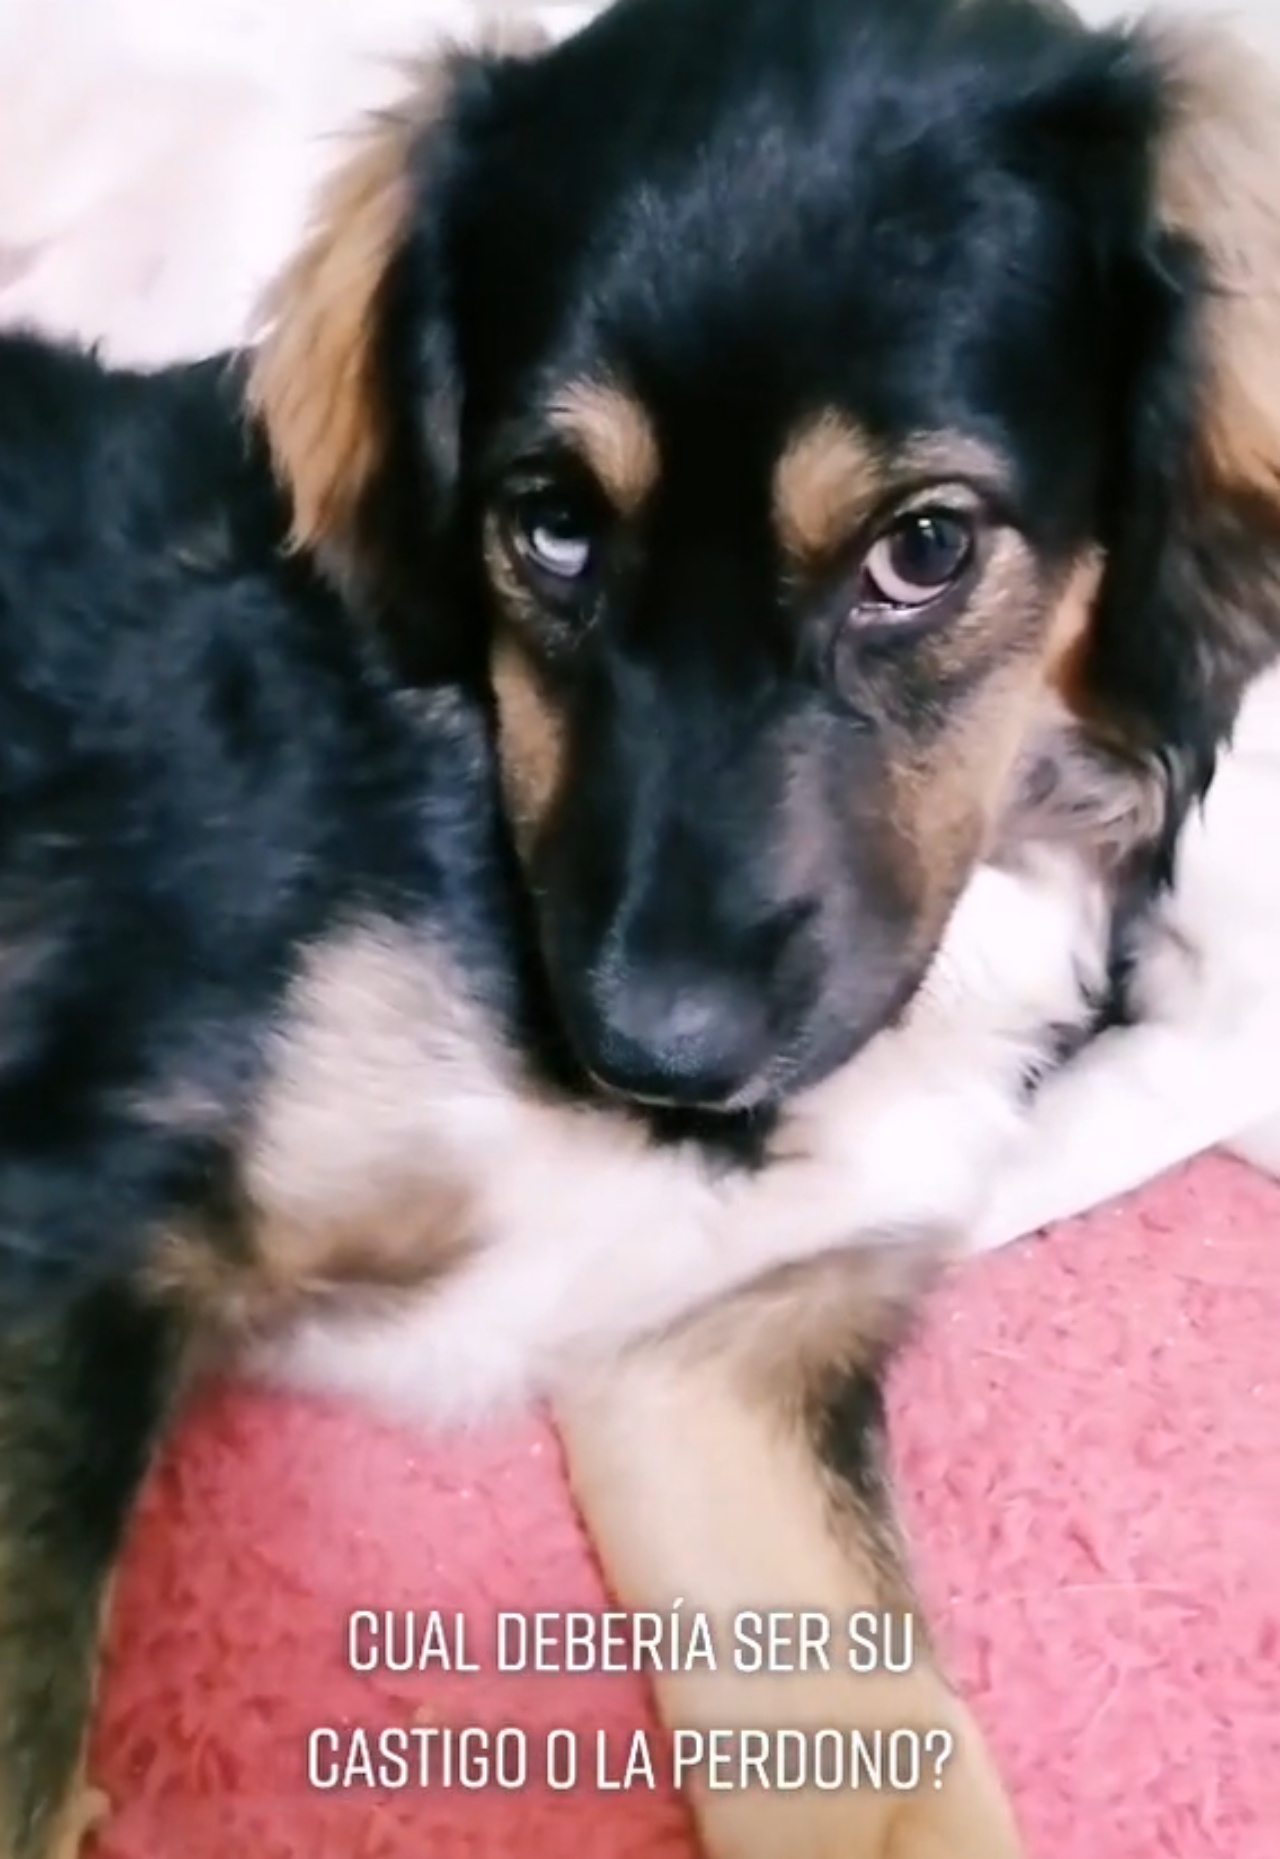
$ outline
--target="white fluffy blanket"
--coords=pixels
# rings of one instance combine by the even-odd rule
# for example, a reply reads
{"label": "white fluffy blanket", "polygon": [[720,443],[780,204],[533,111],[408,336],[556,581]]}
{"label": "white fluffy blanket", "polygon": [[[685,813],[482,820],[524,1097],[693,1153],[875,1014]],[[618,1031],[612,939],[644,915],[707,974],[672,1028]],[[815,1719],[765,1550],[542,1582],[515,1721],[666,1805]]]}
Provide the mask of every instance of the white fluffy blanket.
{"label": "white fluffy blanket", "polygon": [[[115,357],[149,364],[209,351],[241,337],[258,290],[298,234],[312,190],[341,145],[342,128],[395,90],[397,57],[513,9],[466,0],[0,0],[0,319],[97,339]],[[1187,853],[1177,912],[1198,960],[1169,990],[1162,1023],[1107,1037],[1046,1091],[1024,1163],[999,1194],[984,1238],[993,1245],[1135,1185],[1186,1156],[1230,1138],[1280,1173],[1280,676],[1261,685]],[[571,29],[592,7],[549,0],[534,9],[555,30]],[[1275,39],[1266,10],[1274,0],[1252,0],[1257,30]],[[1084,10],[1101,18],[1107,0],[1094,0]]]}

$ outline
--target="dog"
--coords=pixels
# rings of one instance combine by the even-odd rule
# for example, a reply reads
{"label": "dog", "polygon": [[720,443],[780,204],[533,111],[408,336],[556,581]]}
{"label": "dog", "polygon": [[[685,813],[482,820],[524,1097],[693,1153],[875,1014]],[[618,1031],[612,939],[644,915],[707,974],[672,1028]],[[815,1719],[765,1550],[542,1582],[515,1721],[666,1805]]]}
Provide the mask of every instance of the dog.
{"label": "dog", "polygon": [[[1091,1028],[1107,970],[1121,978],[1247,685],[1276,654],[1278,391],[1268,365],[1280,276],[1270,188],[1271,89],[1220,40],[1146,29],[1098,33],[1036,0],[625,0],[560,47],[461,54],[423,71],[339,170],[254,354],[138,377],[29,336],[0,343],[0,1841],[2,1859],[64,1859],[84,1830],[83,1745],[109,1574],[135,1492],[189,1375],[248,1338],[283,1372],[378,1389],[436,1413],[545,1392],[557,1401],[576,1487],[627,1606],[914,1607],[879,1467],[878,1374],[930,1271],[1016,1132],[1028,1067]],[[673,1725],[943,1727],[955,1743],[945,1787],[905,1797],[695,1795],[706,1843],[729,1859],[1013,1854],[1018,1835],[979,1735],[928,1649],[905,1676],[668,1674],[658,1696]],[[958,990],[968,934],[1015,907],[1030,939],[1016,974]]]}

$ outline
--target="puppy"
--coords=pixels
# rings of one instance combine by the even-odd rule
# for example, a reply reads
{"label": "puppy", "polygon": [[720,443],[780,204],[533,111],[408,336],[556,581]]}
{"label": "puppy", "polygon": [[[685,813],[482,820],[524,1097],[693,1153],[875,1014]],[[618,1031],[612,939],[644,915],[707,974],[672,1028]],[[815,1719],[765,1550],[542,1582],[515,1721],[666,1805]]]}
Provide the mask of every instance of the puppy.
{"label": "puppy", "polygon": [[[452,1417],[500,1400],[561,1393],[583,1466],[625,1388],[592,1392],[630,1343],[656,1336],[693,1349],[699,1313],[803,1263],[864,1246],[825,1291],[831,1346],[850,1358],[866,1409],[839,1448],[865,1479],[874,1463],[874,1379],[945,1235],[969,1213],[1017,1126],[1017,1085],[1053,1021],[1080,1013],[1084,960],[1100,981],[1107,893],[1069,860],[1047,884],[988,870],[973,880],[933,974],[904,1022],[778,1117],[702,1135],[582,1101],[557,1043],[497,794],[488,718],[462,684],[425,693],[394,682],[375,638],[308,563],[283,551],[285,507],[220,372],[113,377],[85,357],[14,339],[1,344],[4,795],[0,1193],[4,1236],[0,1315],[0,1802],[6,1859],[74,1852],[95,1801],[77,1783],[104,1591],[133,1496],[186,1380],[226,1348],[294,1326],[295,1373],[317,1358],[327,1381],[393,1367],[402,1405]],[[919,1695],[957,1738],[956,1789],[985,1839],[1006,1822],[976,1735],[928,1662]],[[1021,900],[1027,967],[976,994],[955,956]],[[888,1531],[885,1502],[869,1488],[859,1551]],[[871,1727],[889,1703],[858,1691],[852,1718]],[[825,1409],[825,1362],[811,1345],[802,1358],[819,1375],[809,1412]],[[799,1323],[814,1282],[795,1279],[789,1295]],[[848,1593],[880,1594],[879,1562]],[[732,1321],[737,1348],[762,1324]]]}
{"label": "puppy", "polygon": [[[494,690],[504,790],[558,1019],[589,1076],[630,1098],[741,1114],[822,1076],[909,1000],[1006,795],[1017,759],[1054,708],[1109,760],[1068,757],[1092,813],[1131,822],[1159,792],[1171,808],[1115,871],[1114,956],[1123,976],[1145,900],[1169,875],[1179,818],[1206,786],[1246,685],[1275,654],[1280,411],[1274,86],[1218,36],[1177,28],[1090,32],[1063,9],[1011,1],[629,0],[559,50],[524,62],[464,59],[379,128],[343,176],[312,245],[282,286],[252,389],[293,502],[294,533],[423,677],[483,659]],[[843,1263],[785,1276],[682,1323],[560,1402],[578,1494],[625,1600],[726,1612],[779,1594],[838,1614],[869,1595],[903,1606],[900,1567],[867,1520],[874,1346],[893,1326],[863,1277]],[[793,1802],[708,1793],[698,1803],[704,1835],[718,1854],[1005,1852],[1012,1839],[967,1727],[970,1783],[906,1805],[867,1797]],[[673,1723],[951,1722],[932,1669],[919,1687],[659,1679]],[[310,1326],[295,1344],[294,1373],[438,1410],[430,1311],[406,1309],[395,1338]],[[864,1099],[849,1118],[913,1204],[938,1136],[888,1150]],[[454,587],[454,632],[423,630],[414,590]],[[596,1315],[564,1251],[566,1313]],[[532,1273],[500,1307],[525,1309]]]}
{"label": "puppy", "polygon": [[[1094,33],[1024,0],[630,0],[556,51],[460,58],[424,76],[341,170],[258,355],[143,379],[28,339],[0,345],[0,1844],[3,1859],[60,1856],[84,1823],[77,1785],[103,1595],[128,1508],[184,1380],[217,1346],[295,1326],[304,1368],[362,1383],[370,1349],[396,1348],[406,1400],[449,1412],[501,1395],[557,1397],[584,1506],[627,1603],[906,1608],[911,1598],[877,1469],[877,1373],[941,1235],[966,1217],[1012,1129],[1020,1079],[1056,1021],[1082,1019],[1081,966],[1162,877],[1180,811],[1204,783],[1247,681],[1274,652],[1276,402],[1266,367],[1275,240],[1258,161],[1275,112],[1180,42]],[[669,1679],[661,1699],[673,1724],[951,1728],[947,1787],[926,1796],[700,1799],[707,1843],[726,1856],[1013,1853],[1013,1825],[977,1734],[928,1655],[902,1681]],[[1036,985],[964,1016],[937,948],[958,904],[1027,884],[979,863],[1062,835]]]}

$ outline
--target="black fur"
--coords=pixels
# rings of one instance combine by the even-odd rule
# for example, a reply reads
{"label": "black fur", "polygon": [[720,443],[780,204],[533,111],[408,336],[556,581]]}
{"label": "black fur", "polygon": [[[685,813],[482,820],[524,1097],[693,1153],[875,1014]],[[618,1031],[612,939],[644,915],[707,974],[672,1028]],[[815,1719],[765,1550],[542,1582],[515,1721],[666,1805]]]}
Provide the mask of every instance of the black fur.
{"label": "black fur", "polygon": [[87,1721],[103,1592],[129,1506],[175,1394],[197,1312],[146,1287],[147,1266],[168,1236],[190,1234],[234,1264],[253,1259],[238,1165],[286,990],[308,946],[362,914],[408,923],[453,954],[497,1029],[532,1053],[547,1033],[497,800],[484,705],[459,690],[424,696],[394,683],[381,643],[311,566],[286,550],[287,511],[259,442],[243,421],[237,368],[211,364],[148,378],[106,372],[91,358],[13,337],[0,342],[0,1451],[0,1841],[5,1859],[44,1859],[78,1811],[71,1784]]}
{"label": "black fur", "polygon": [[0,1348],[0,1629],[3,1643],[0,1725],[0,1798],[5,1851],[18,1854],[71,1851],[69,1830],[57,1817],[81,1811],[74,1797],[67,1803],[68,1779],[83,1760],[85,1731],[94,1694],[107,1576],[118,1554],[130,1509],[177,1390],[184,1338],[176,1315],[148,1304],[120,1283],[86,1291],[67,1304],[19,1319],[6,1318]]}
{"label": "black fur", "polygon": [[[159,1222],[201,1204],[243,1127],[266,1034],[301,950],[343,915],[373,909],[404,921],[427,913],[499,1020],[516,1014],[528,956],[496,806],[482,707],[456,692],[420,709],[392,682],[380,644],[310,567],[284,550],[285,511],[260,448],[241,420],[235,369],[209,365],[152,377],[107,374],[90,359],[12,338],[0,344],[0,1204],[0,1301],[12,1303],[136,1269]],[[153,1105],[175,1091],[218,1108],[200,1132],[164,1131]]]}

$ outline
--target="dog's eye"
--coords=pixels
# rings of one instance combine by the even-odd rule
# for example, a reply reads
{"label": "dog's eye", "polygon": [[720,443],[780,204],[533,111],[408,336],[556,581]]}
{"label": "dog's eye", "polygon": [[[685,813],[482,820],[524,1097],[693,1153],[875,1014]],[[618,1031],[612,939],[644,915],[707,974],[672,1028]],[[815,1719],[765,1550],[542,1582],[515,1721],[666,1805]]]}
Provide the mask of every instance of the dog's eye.
{"label": "dog's eye", "polygon": [[595,543],[584,515],[570,500],[550,492],[522,496],[509,513],[510,533],[516,550],[525,563],[540,575],[567,588],[585,581],[594,565]]}
{"label": "dog's eye", "polygon": [[922,509],[903,516],[879,538],[868,553],[863,566],[860,605],[918,611],[935,601],[961,577],[973,557],[974,543],[973,522],[962,513],[940,509]]}

